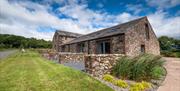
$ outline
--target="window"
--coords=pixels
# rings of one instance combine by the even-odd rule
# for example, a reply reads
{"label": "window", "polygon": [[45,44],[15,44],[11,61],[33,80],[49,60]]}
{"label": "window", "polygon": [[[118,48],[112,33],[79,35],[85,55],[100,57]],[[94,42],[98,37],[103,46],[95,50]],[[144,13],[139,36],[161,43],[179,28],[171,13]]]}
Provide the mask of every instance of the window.
{"label": "window", "polygon": [[145,24],[145,33],[146,39],[147,39],[151,38],[149,36],[149,28],[148,24]]}
{"label": "window", "polygon": [[141,53],[145,53],[145,45],[141,45]]}
{"label": "window", "polygon": [[70,45],[68,45],[68,52],[70,52]]}
{"label": "window", "polygon": [[109,54],[110,52],[110,42],[108,41],[101,41],[97,42],[97,53],[100,54]]}
{"label": "window", "polygon": [[81,52],[85,52],[85,44],[83,43],[79,43],[77,47],[78,50],[76,51]]}
{"label": "window", "polygon": [[65,52],[65,46],[62,46],[62,52]]}

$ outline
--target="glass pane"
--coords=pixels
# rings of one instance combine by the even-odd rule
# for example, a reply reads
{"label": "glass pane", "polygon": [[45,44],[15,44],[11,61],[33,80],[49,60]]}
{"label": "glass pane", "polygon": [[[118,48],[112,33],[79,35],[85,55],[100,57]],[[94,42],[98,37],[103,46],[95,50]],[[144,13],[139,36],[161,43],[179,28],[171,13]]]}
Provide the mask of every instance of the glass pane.
{"label": "glass pane", "polygon": [[110,44],[111,43],[107,42],[105,44],[105,53],[108,54],[110,53]]}

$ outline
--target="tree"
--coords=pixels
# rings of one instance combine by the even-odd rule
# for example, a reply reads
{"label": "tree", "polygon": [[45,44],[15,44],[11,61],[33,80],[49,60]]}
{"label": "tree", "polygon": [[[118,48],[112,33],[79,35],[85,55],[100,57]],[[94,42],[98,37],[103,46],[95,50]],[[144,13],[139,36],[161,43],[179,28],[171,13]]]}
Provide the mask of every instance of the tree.
{"label": "tree", "polygon": [[52,45],[51,41],[46,41],[42,39],[39,40],[34,38],[27,38],[20,36],[11,35],[5,34],[0,34],[0,45],[1,43],[0,47],[3,48],[21,48],[19,47],[28,48],[51,48],[52,46]]}
{"label": "tree", "polygon": [[170,50],[174,47],[172,47],[173,45],[180,46],[180,40],[172,38],[166,36],[162,36],[158,38],[160,44],[161,50]]}

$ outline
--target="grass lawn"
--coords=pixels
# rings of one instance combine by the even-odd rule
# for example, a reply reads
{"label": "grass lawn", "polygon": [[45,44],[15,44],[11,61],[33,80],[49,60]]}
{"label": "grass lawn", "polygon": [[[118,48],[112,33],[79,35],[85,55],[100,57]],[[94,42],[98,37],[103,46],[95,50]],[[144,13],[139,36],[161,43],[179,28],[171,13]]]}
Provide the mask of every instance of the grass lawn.
{"label": "grass lawn", "polygon": [[48,61],[41,57],[38,53],[31,51],[26,51],[28,52],[24,53],[19,52],[15,54],[14,54],[7,58],[2,60],[0,60],[0,91],[113,91],[112,89],[103,84],[89,76],[84,73],[81,72],[59,64]]}

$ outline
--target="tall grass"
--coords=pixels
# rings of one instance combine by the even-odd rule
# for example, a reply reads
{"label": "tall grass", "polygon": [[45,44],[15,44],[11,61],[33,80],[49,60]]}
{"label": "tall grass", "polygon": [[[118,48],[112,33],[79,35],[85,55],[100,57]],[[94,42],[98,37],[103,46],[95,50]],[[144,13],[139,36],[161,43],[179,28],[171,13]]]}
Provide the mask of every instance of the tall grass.
{"label": "tall grass", "polygon": [[152,79],[158,79],[165,74],[164,67],[163,69],[164,60],[162,60],[160,56],[156,56],[151,54],[144,54],[137,57],[133,58],[131,58],[126,57],[120,58],[117,62],[117,63],[113,68],[112,73],[116,76],[122,79],[129,79],[139,81],[145,80],[148,81]]}
{"label": "tall grass", "polygon": [[126,79],[130,77],[131,73],[130,70],[132,69],[130,65],[133,65],[130,63],[132,63],[130,58],[126,57],[121,57],[123,58],[119,59],[115,66],[113,68],[113,75],[114,75],[122,79]]}

